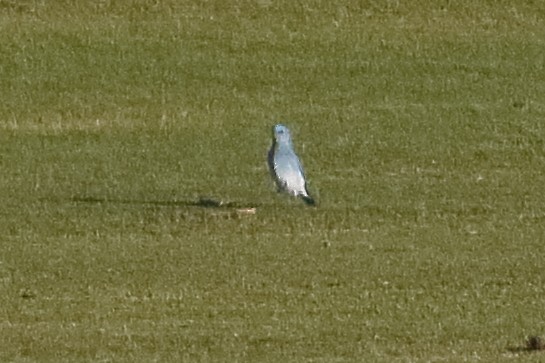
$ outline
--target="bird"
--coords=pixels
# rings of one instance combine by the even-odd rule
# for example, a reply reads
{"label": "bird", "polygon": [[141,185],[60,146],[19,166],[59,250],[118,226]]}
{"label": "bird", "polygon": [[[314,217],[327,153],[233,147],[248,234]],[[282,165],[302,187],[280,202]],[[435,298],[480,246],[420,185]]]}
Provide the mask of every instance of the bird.
{"label": "bird", "polygon": [[306,186],[306,182],[302,166],[299,159],[294,150],[292,141],[289,129],[284,124],[278,124],[273,127],[273,134],[272,145],[268,153],[268,164],[270,172],[276,183],[279,192],[286,192],[293,196],[299,197],[308,205],[313,206],[317,203],[309,194]]}

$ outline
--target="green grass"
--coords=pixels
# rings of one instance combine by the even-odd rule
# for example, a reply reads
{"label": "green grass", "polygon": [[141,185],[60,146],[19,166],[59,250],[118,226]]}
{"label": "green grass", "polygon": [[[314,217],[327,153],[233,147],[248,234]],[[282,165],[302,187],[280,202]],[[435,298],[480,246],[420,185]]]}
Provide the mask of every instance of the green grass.
{"label": "green grass", "polygon": [[[527,335],[545,335],[543,262],[545,257],[545,52],[545,6],[538,2],[484,1],[346,2],[236,1],[0,1],[0,197],[0,361],[11,362],[539,362],[544,354],[522,350]],[[289,125],[319,206],[314,209],[276,193],[265,164],[273,123]],[[225,202],[221,207],[203,207],[201,197]],[[239,214],[237,208],[256,207],[256,215]]]}

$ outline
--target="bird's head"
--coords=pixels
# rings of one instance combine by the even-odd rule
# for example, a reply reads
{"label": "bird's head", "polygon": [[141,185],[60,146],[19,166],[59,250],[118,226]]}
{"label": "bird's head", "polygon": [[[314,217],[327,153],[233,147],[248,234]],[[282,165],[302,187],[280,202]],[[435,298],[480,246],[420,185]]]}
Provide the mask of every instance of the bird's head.
{"label": "bird's head", "polygon": [[273,134],[274,140],[278,143],[291,143],[291,138],[289,129],[285,126],[281,124],[278,124],[273,127]]}

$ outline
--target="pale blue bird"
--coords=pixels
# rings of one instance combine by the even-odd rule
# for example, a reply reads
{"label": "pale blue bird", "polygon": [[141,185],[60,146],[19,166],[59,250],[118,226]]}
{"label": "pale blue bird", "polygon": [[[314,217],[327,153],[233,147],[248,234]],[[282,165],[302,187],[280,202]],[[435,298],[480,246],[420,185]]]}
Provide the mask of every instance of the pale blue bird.
{"label": "pale blue bird", "polygon": [[308,205],[315,205],[315,201],[309,194],[306,187],[306,181],[302,167],[298,157],[294,151],[289,129],[281,124],[273,126],[273,142],[268,154],[268,162],[270,171],[278,187],[278,191],[283,191],[300,198]]}

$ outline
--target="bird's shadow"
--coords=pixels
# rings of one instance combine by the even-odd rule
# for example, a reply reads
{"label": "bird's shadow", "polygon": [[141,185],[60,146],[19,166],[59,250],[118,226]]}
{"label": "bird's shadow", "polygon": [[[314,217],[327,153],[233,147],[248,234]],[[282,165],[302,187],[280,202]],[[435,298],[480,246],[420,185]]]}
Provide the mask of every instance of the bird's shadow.
{"label": "bird's shadow", "polygon": [[545,352],[545,340],[540,336],[535,335],[533,336],[529,336],[525,342],[525,344],[520,346],[508,347],[508,350],[513,354],[522,353]]}
{"label": "bird's shadow", "polygon": [[111,198],[92,196],[72,196],[69,201],[76,203],[99,204],[116,204],[139,205],[157,207],[188,207],[209,208],[228,209],[255,208],[259,206],[253,203],[250,208],[247,204],[234,201],[225,201],[217,198],[201,197],[195,199],[173,200],[155,200],[133,199]]}

